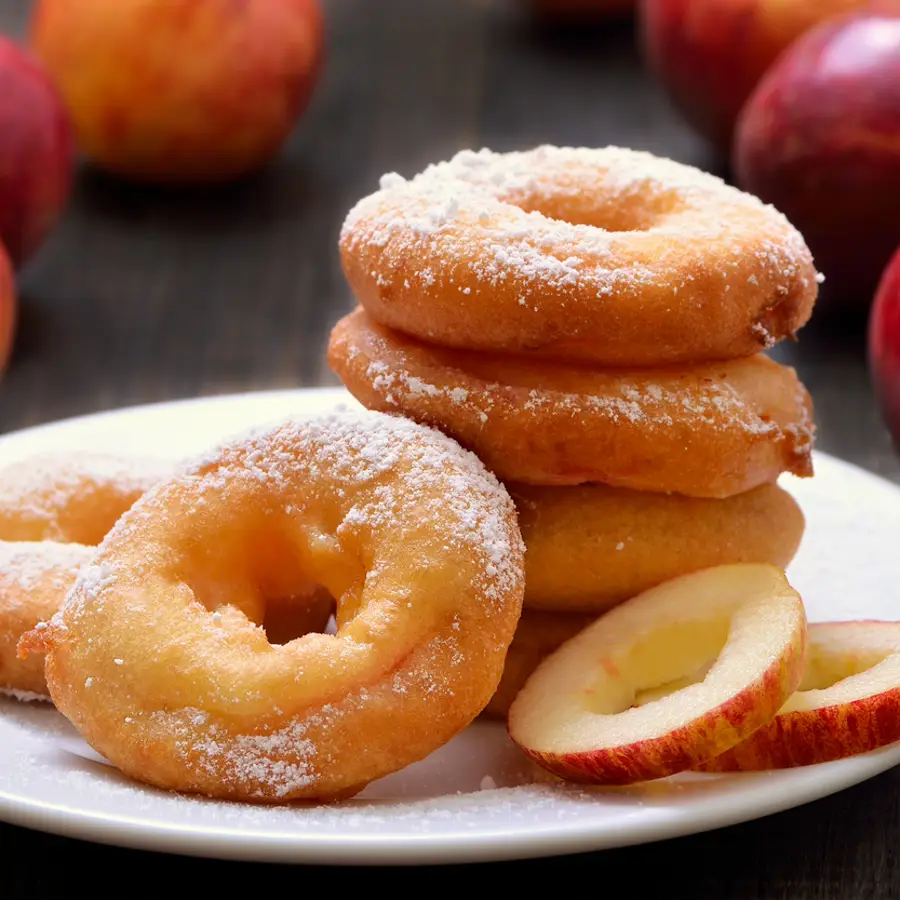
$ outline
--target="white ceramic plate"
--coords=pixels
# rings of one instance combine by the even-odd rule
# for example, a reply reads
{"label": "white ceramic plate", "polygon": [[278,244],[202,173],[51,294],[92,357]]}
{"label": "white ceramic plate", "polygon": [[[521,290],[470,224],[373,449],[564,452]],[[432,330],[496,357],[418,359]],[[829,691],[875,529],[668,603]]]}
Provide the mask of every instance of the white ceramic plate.
{"label": "white ceramic plate", "polygon": [[[587,790],[551,783],[525,761],[499,725],[477,723],[425,761],[373,784],[354,800],[335,806],[253,807],[168,794],[132,783],[94,754],[62,717],[49,707],[0,698],[0,820],[61,834],[145,849],[236,859],[339,864],[428,863],[511,859],[601,849],[696,833],[788,809],[853,785],[900,763],[900,745],[833,763],[782,772],[724,776],[687,775],[632,788]],[[805,511],[809,523],[803,549],[789,573],[806,600],[810,619],[898,618],[896,537],[900,532],[900,488],[820,453],[815,480],[789,482]],[[48,449],[100,449],[178,456],[199,452],[233,432],[289,414],[323,410],[350,399],[343,391],[323,390],[243,395],[136,408],[32,429],[0,439],[0,464]]]}

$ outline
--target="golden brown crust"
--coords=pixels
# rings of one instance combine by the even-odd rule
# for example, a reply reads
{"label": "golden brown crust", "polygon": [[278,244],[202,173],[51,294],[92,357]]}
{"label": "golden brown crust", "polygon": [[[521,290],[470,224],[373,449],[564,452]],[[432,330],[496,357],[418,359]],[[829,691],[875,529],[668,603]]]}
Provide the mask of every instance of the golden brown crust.
{"label": "golden brown crust", "polygon": [[578,359],[611,366],[643,367],[750,356],[793,334],[809,319],[818,289],[811,254],[797,231],[776,210],[700,171],[644,153],[612,147],[598,150],[543,147],[521,153],[464,152],[408,181],[393,174],[382,179],[382,189],[360,201],[347,217],[340,240],[343,269],[358,301],[382,324],[442,346],[513,353],[570,361]]}
{"label": "golden brown crust", "polygon": [[[439,433],[392,416],[337,414],[290,422],[223,447],[176,478],[152,490],[122,517],[81,574],[51,626],[23,637],[21,652],[47,652],[46,675],[53,701],[92,746],[127,774],[155,786],[237,800],[277,802],[306,798],[331,799],[352,795],[370,781],[424,757],[470,723],[494,694],[521,609],[524,587],[523,548],[510,496],[476,458]],[[262,628],[269,599],[308,595],[309,584],[321,585],[338,603],[336,635],[311,634],[275,647]]]}
{"label": "golden brown crust", "polygon": [[433,347],[378,325],[360,309],[339,321],[331,336],[328,361],[354,396],[368,408],[397,413],[439,428],[473,451],[504,481],[566,485],[594,482],[652,492],[671,492],[700,497],[727,497],[776,480],[784,470],[804,477],[812,474],[811,454],[813,430],[811,400],[793,370],[761,356],[712,364],[652,370],[599,371],[589,367]]}
{"label": "golden brown crust", "polygon": [[151,486],[169,475],[174,465],[164,461],[94,453],[56,453],[39,455],[4,467],[0,473],[0,541],[51,541],[97,545],[125,511]]}
{"label": "golden brown crust", "polygon": [[777,485],[765,485],[729,498],[717,500],[631,491],[600,485],[569,487],[541,487],[509,484],[508,488],[519,512],[519,522],[526,545],[526,608],[554,611],[600,613],[667,580],[705,568],[732,563],[768,563],[785,569],[798,549],[804,529],[804,517],[795,500]]}
{"label": "golden brown crust", "polygon": [[89,561],[96,548],[81,545],[46,542],[0,542],[0,693],[10,693],[30,700],[30,695],[49,699],[45,680],[43,658],[35,656],[21,660],[17,655],[17,644],[22,635],[53,616],[59,609],[80,568]]}
{"label": "golden brown crust", "polygon": [[57,612],[80,567],[88,561],[96,546],[119,518],[152,485],[166,476],[174,466],[163,461],[93,453],[57,453],[37,455],[6,466],[0,472],[0,691],[23,697],[47,694],[42,658],[19,659],[15,650],[20,636]]}

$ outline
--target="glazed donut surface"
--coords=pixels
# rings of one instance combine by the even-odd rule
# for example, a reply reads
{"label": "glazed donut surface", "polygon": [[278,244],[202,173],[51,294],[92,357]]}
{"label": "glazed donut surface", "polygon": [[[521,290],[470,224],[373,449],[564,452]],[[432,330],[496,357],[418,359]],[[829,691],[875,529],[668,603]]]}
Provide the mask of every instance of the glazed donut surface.
{"label": "glazed donut surface", "polygon": [[[401,419],[363,412],[288,423],[225,446],[186,474],[152,490],[121,519],[79,578],[57,619],[23,639],[22,651],[47,651],[46,674],[53,700],[91,745],[127,774],[160,787],[226,798],[265,802],[349,796],[372,780],[425,756],[471,722],[495,691],[522,604],[524,552],[509,495],[476,458],[439,433]],[[311,582],[337,598],[337,634],[310,634],[280,646],[271,644],[260,626],[268,600],[304,593]]]}
{"label": "glazed donut surface", "polygon": [[504,154],[464,151],[408,180],[394,174],[383,176],[380,190],[360,201],[347,216],[339,241],[345,274],[360,303],[378,322],[437,345],[638,367],[748,357],[795,333],[808,320],[817,292],[817,277],[809,251],[799,233],[774,209],[699,170],[634,150],[539,147],[530,151]]}
{"label": "glazed donut surface", "polygon": [[359,309],[340,321],[332,332],[328,361],[350,391],[365,407],[404,415],[442,430],[476,453],[501,480],[554,486],[598,482],[636,490],[718,498],[730,496],[773,481],[784,471],[810,476],[813,429],[810,398],[793,370],[760,356],[718,363],[653,370],[598,371],[589,367],[433,347],[379,325]]}

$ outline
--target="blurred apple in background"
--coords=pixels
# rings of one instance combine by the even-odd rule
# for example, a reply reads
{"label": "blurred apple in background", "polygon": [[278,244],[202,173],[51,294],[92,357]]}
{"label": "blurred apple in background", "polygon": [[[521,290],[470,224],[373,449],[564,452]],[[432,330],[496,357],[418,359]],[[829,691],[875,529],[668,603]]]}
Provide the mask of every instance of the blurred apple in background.
{"label": "blurred apple in background", "polygon": [[867,310],[880,274],[900,241],[900,9],[895,13],[860,12],[826,22],[801,37],[770,69],[741,113],[736,133],[733,162],[738,185],[778,207],[803,233],[825,278],[823,298],[840,308]]}
{"label": "blurred apple in background", "polygon": [[900,449],[900,244],[886,269],[880,282],[872,309],[869,327],[869,362],[873,385],[880,402],[884,416],[896,446]]}
{"label": "blurred apple in background", "polygon": [[32,40],[69,108],[81,148],[95,163],[119,174],[150,180],[178,182],[227,180],[262,166],[277,152],[311,97],[323,53],[323,22],[317,0],[164,0],[37,0],[32,21]]}
{"label": "blurred apple in background", "polygon": [[17,314],[17,305],[12,267],[11,263],[5,251],[0,246],[0,371],[6,368],[11,353]]}
{"label": "blurred apple in background", "polygon": [[674,104],[696,130],[710,141],[722,153],[728,153],[737,116],[746,99],[775,58],[797,37],[822,20],[866,5],[867,0],[642,0],[639,9],[646,58],[666,88]]}
{"label": "blurred apple in background", "polygon": [[634,9],[636,0],[530,0],[531,7],[535,14],[546,20],[573,21],[594,21],[606,18],[621,16],[631,13]]}
{"label": "blurred apple in background", "polygon": [[[0,36],[0,239],[15,265],[20,265],[38,246],[58,218],[70,190],[74,147],[64,109],[55,90],[37,62],[14,43]],[[6,346],[5,282],[0,272],[0,358]]]}

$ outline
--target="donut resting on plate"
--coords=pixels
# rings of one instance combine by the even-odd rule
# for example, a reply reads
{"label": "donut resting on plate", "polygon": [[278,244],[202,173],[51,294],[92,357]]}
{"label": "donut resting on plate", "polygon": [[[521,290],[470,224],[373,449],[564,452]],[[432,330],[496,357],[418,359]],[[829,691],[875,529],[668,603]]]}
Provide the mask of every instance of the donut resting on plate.
{"label": "donut resting on plate", "polygon": [[[24,652],[47,652],[46,675],[53,700],[92,746],[128,775],[160,787],[230,799],[265,802],[348,797],[370,782],[427,755],[465,727],[486,705],[496,689],[520,612],[524,585],[522,543],[510,497],[475,457],[441,434],[408,421],[369,413],[290,422],[229,445],[174,480],[153,489],[122,517],[81,574],[53,624],[30,632],[19,647]],[[260,626],[269,599],[295,595],[311,584],[321,585],[337,602],[337,634],[308,634],[283,645],[273,645]]]}

